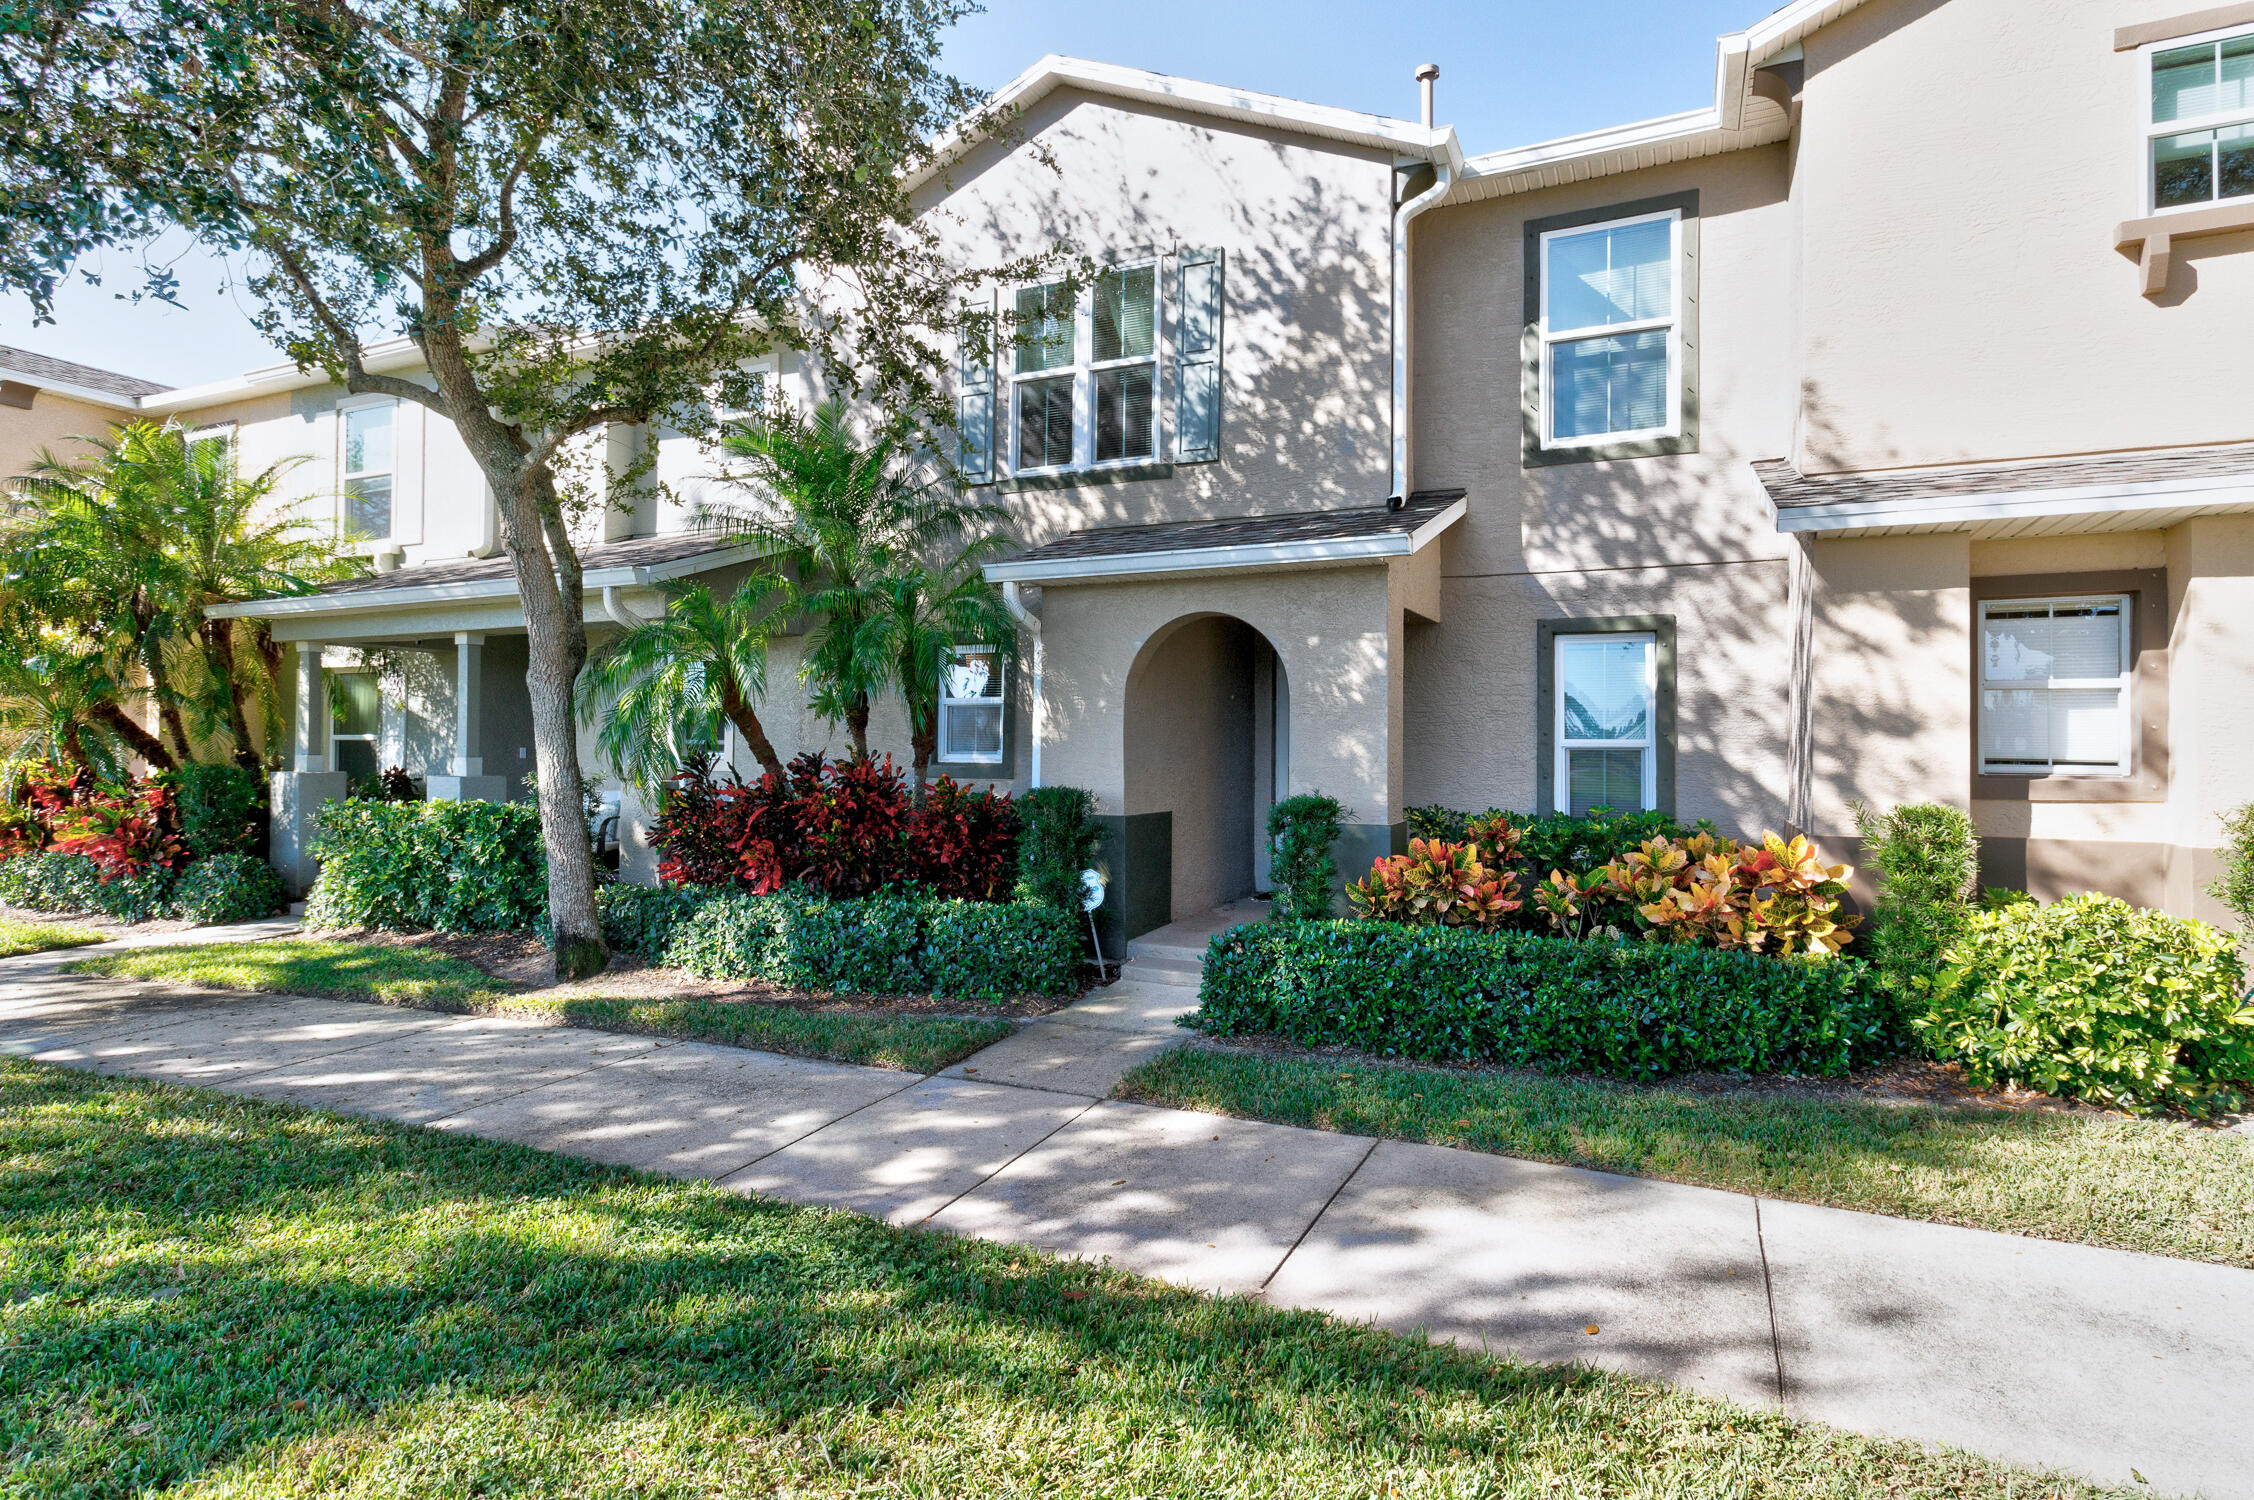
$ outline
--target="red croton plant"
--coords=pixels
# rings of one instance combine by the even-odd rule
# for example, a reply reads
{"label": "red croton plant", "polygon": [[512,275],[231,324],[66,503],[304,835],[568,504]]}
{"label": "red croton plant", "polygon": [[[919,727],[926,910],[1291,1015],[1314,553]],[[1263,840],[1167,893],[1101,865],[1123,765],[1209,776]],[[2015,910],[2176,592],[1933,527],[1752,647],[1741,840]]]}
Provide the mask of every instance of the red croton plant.
{"label": "red croton plant", "polygon": [[750,783],[713,775],[709,765],[691,765],[670,782],[651,839],[662,855],[659,877],[672,885],[729,886],[764,895],[794,882],[836,898],[864,896],[894,885],[922,885],[944,896],[991,901],[1007,899],[1014,884],[1018,814],[1009,797],[967,789],[944,775],[928,789],[924,807],[912,808],[905,776],[888,757],[830,762],[810,751],[791,762],[783,774],[767,773]]}
{"label": "red croton plant", "polygon": [[191,854],[181,834],[177,802],[171,789],[146,779],[122,787],[103,783],[83,768],[68,776],[44,765],[25,772],[0,822],[0,857],[39,852],[82,855],[95,862],[102,880],[139,876],[151,868],[177,869],[188,863]]}

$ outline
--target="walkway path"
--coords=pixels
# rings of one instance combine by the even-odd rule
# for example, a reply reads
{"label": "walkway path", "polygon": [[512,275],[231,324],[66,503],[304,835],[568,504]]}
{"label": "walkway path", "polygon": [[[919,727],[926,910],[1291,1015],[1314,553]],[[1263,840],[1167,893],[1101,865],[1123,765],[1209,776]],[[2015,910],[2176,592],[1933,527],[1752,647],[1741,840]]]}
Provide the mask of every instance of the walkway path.
{"label": "walkway path", "polygon": [[[1450,1337],[1539,1361],[1583,1360],[1861,1430],[1903,1435],[2170,1492],[2254,1500],[2254,1272],[1846,1212],[1440,1148],[1386,1142],[1109,1101],[1102,1098],[1133,1063],[1187,1039],[1171,1020],[1194,1007],[1199,933],[1191,923],[1140,944],[1123,981],[932,1078],[661,1039],[317,1000],[196,994],[61,975],[65,954],[0,961],[0,1051],[50,1063],[158,1078],[476,1134],[937,1228],[1115,1261],[1176,1282]],[[140,942],[273,935],[287,923]]]}

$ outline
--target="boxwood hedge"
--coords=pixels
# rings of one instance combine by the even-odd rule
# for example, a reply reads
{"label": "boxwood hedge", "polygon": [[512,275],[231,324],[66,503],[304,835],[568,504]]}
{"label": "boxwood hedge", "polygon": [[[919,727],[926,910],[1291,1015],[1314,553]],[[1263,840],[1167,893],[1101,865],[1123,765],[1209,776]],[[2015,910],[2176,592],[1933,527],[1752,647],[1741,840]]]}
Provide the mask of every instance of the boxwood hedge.
{"label": "boxwood hedge", "polygon": [[547,902],[546,865],[535,804],[461,801],[398,803],[353,799],[324,805],[310,849],[321,861],[321,874],[308,901],[307,924],[314,927],[363,927],[409,931],[474,932],[537,931],[545,921]]}
{"label": "boxwood hedge", "polygon": [[177,872],[153,867],[136,876],[116,876],[104,882],[95,861],[77,854],[33,853],[0,860],[0,904],[59,914],[99,914],[130,922],[173,918],[210,926],[259,920],[280,912],[287,900],[278,877],[264,861],[243,853],[222,853],[192,861]]}
{"label": "boxwood hedge", "polygon": [[1078,984],[1082,954],[1078,926],[1072,915],[1032,903],[981,903],[894,892],[860,899],[834,899],[795,889],[766,895],[673,888],[614,886],[600,892],[607,941],[645,961],[716,978],[757,979],[800,988],[861,993],[928,993],[953,997],[997,998],[1026,993],[1067,993]]}
{"label": "boxwood hedge", "polygon": [[1342,1045],[1419,1060],[1480,1062],[1644,1080],[1695,1071],[1769,1072],[1838,1075],[1902,1051],[1907,1038],[1874,970],[1854,959],[1778,958],[1643,942],[1576,942],[1548,936],[1351,921],[1243,925],[1213,937],[1206,956],[1201,1008],[1183,1023],[1218,1036],[1270,1034],[1307,1046]]}

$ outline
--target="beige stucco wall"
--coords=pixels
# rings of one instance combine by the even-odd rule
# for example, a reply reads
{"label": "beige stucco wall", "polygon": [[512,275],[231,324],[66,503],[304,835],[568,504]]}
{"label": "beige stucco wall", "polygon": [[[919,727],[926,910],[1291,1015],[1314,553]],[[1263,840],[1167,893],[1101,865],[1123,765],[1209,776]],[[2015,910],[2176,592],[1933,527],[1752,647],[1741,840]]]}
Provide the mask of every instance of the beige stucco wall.
{"label": "beige stucco wall", "polygon": [[34,392],[29,409],[0,404],[0,481],[28,472],[44,450],[64,462],[89,456],[91,449],[77,438],[106,439],[117,422],[130,416],[128,412],[77,401],[42,390]]}
{"label": "beige stucco wall", "polygon": [[[979,147],[920,195],[925,221],[966,267],[1062,247],[1100,259],[1164,254],[1161,354],[1174,347],[1174,250],[1218,246],[1226,254],[1221,454],[1219,462],[1180,466],[1171,477],[1006,494],[1024,539],[1035,542],[1072,528],[1215,515],[1292,512],[1383,503],[1390,486],[1390,161],[1380,153],[1153,107],[1128,108],[1078,91],[1061,90],[1037,103],[1020,123],[1016,139]],[[1161,359],[1161,458],[1170,452],[1174,395],[1169,361]],[[1036,159],[1050,152],[1059,170]]]}
{"label": "beige stucco wall", "polygon": [[1176,622],[1146,642],[1128,676],[1123,753],[1123,803],[1128,814],[1164,811],[1171,814],[1173,911],[1194,913],[1252,893],[1253,882],[1251,823],[1254,814],[1253,689],[1254,631],[1235,618],[1207,614]]}
{"label": "beige stucco wall", "polygon": [[1807,70],[1796,169],[1802,224],[1807,417],[1797,456],[1810,470],[1902,465],[2244,440],[2250,436],[2245,393],[2254,377],[2254,233],[2183,242],[2166,295],[2144,298],[2134,264],[2113,249],[2114,225],[2143,214],[2145,57],[2111,50],[2113,28],[2199,8],[2130,0],[1876,0],[1805,40]]}

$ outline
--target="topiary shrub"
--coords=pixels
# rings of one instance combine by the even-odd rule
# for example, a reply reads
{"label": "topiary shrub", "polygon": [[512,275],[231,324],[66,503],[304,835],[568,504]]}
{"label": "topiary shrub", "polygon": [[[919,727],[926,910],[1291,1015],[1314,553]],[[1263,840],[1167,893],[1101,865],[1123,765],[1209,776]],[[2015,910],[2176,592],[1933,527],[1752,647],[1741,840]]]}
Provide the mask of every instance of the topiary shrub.
{"label": "topiary shrub", "polygon": [[1969,813],[1961,809],[1930,803],[1900,806],[1881,814],[1858,802],[1853,804],[1857,830],[1881,879],[1878,902],[1865,938],[1864,955],[1880,967],[1905,996],[1914,995],[1938,970],[1943,952],[1963,931],[1978,892],[1979,840]]}
{"label": "topiary shrub", "polygon": [[2218,852],[2223,866],[2222,873],[2207,888],[2207,893],[2237,917],[2241,933],[2254,933],[2254,803],[2249,803],[2221,815],[2225,840]]}
{"label": "topiary shrub", "polygon": [[1321,919],[1331,916],[1337,873],[1332,850],[1338,837],[1343,808],[1337,800],[1315,791],[1281,799],[1269,808],[1265,827],[1272,844],[1271,883],[1273,894],[1270,920],[1289,921]]}
{"label": "topiary shrub", "polygon": [[246,853],[219,853],[191,863],[178,877],[169,899],[174,916],[206,926],[263,920],[282,910],[288,901],[278,874],[264,861]]}
{"label": "topiary shrub", "polygon": [[547,912],[546,865],[535,804],[458,801],[399,803],[348,800],[324,805],[310,847],[322,870],[307,905],[307,924],[316,927],[365,927],[409,931],[479,932],[540,930]]}
{"label": "topiary shrub", "polygon": [[1184,1023],[1215,1035],[1271,1034],[1304,1046],[1342,1045],[1414,1059],[1490,1063],[1652,1080],[1689,1071],[1777,1072],[1837,1075],[1902,1051],[1906,1038],[1875,970],[1851,958],[1772,958],[1674,944],[1572,940],[1542,935],[1359,921],[1245,925],[1214,937],[1206,954],[1200,1009]]}
{"label": "topiary shrub", "polygon": [[1947,949],[1924,1010],[1910,1020],[1917,1037],[1936,1058],[1959,1062],[1977,1083],[2018,1086],[2131,1110],[2177,1109],[2196,1116],[2235,1110],[2254,1075],[2254,1007],[2245,997],[2246,973],[2230,936],[2194,920],[2133,907],[2117,898],[2091,893],[2052,902],[1970,913],[1960,936]]}
{"label": "topiary shrub", "polygon": [[1102,834],[1095,818],[1093,793],[1077,787],[1049,786],[1028,791],[1019,800],[1018,877],[1016,891],[1020,899],[1075,914],[1082,910],[1081,873],[1096,863]]}

